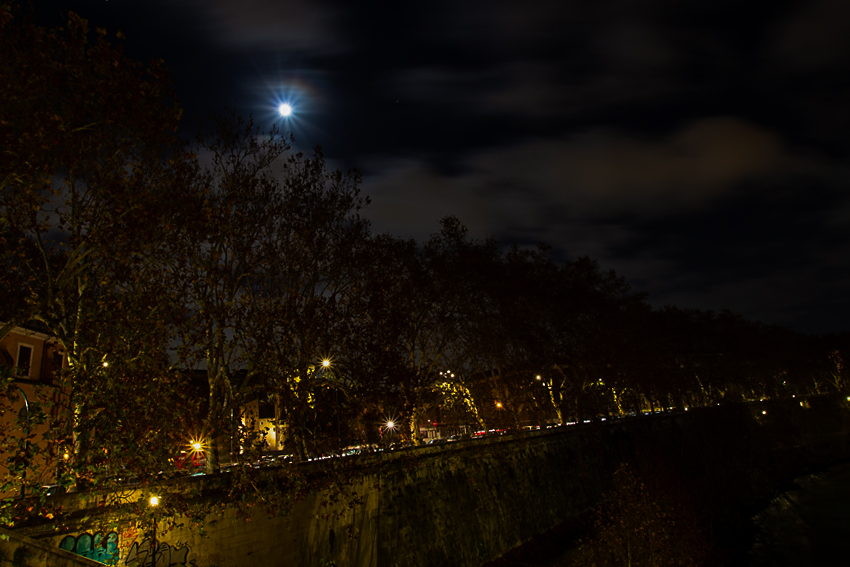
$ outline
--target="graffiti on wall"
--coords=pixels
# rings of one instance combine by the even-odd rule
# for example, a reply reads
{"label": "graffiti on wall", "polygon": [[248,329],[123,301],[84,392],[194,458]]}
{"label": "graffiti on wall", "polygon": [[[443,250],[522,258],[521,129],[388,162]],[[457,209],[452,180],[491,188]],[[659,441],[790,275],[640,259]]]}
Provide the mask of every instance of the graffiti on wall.
{"label": "graffiti on wall", "polygon": [[172,546],[165,542],[158,542],[156,547],[155,562],[151,547],[151,540],[145,540],[140,543],[135,541],[130,548],[123,562],[124,565],[135,567],[191,567],[195,565],[195,560],[187,561],[189,550],[188,546],[184,545],[180,547]]}
{"label": "graffiti on wall", "polygon": [[83,533],[73,536],[69,535],[62,539],[59,546],[62,549],[105,564],[116,564],[119,556],[118,547],[119,538],[116,532],[112,531],[105,534],[98,532],[93,534]]}
{"label": "graffiti on wall", "polygon": [[148,539],[137,540],[137,537],[145,535],[135,525],[122,528],[120,536],[115,530],[104,534],[100,532],[69,535],[63,538],[58,546],[62,549],[108,565],[125,565],[129,567],[195,567],[195,559],[188,560],[189,546],[181,544],[172,545],[166,542],[157,542],[155,554],[152,549],[152,541]]}

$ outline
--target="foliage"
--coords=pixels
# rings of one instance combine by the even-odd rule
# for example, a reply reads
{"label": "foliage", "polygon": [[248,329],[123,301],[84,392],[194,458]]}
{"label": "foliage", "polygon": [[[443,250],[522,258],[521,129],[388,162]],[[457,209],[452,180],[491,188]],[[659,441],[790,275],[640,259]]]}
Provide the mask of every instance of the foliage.
{"label": "foliage", "polygon": [[177,235],[169,251],[170,272],[183,300],[181,311],[187,314],[187,321],[178,328],[181,348],[179,356],[187,364],[203,363],[209,387],[207,411],[203,434],[209,440],[208,471],[217,472],[221,457],[231,460],[235,452],[232,444],[239,436],[239,407],[249,399],[258,374],[250,365],[254,353],[244,350],[252,320],[259,315],[252,302],[253,288],[264,258],[262,247],[272,229],[273,221],[284,214],[277,181],[270,170],[270,165],[288,149],[288,143],[273,130],[266,138],[262,136],[251,120],[243,120],[232,112],[213,117],[214,125],[212,131],[198,135],[198,150],[209,157],[210,164],[204,169],[197,163],[192,177],[188,180],[191,191],[186,202],[187,216],[177,228]]}
{"label": "foliage", "polygon": [[[48,474],[48,469],[53,458],[51,454],[49,420],[52,405],[51,388],[43,387],[30,391],[28,396],[19,385],[20,377],[16,369],[0,367],[0,418],[4,426],[0,429],[0,453],[7,457],[1,465],[3,473],[0,491],[4,496],[26,494],[34,486],[38,486]],[[5,525],[14,521],[14,511],[8,506],[2,506],[0,510],[0,519]],[[27,400],[27,406],[21,404],[22,398]]]}
{"label": "foliage", "polygon": [[597,513],[595,524],[597,535],[591,540],[582,542],[573,558],[572,565],[602,567],[611,566],[658,567],[703,565],[707,558],[708,548],[695,515],[678,501],[662,490],[648,488],[628,465],[622,464],[614,474],[612,490],[606,495],[606,503]]}
{"label": "foliage", "polygon": [[[42,463],[61,485],[109,486],[130,475],[147,481],[168,468],[179,426],[193,407],[184,405],[180,380],[166,354],[174,321],[174,291],[163,276],[162,254],[173,218],[172,197],[181,185],[184,154],[175,136],[180,111],[160,61],[146,66],[125,57],[121,48],[110,42],[104,29],[91,33],[87,21],[70,12],[63,28],[47,30],[15,16],[10,8],[0,25],[0,101],[0,239],[0,284],[16,291],[15,300],[6,306],[0,339],[19,324],[37,322],[57,343],[66,363],[56,382],[53,404],[47,420],[48,431],[38,449],[46,452]],[[27,488],[38,494],[42,488],[34,483]],[[28,478],[42,478],[33,467]],[[60,453],[69,457],[57,462]]]}
{"label": "foliage", "polygon": [[284,432],[299,459],[307,459],[309,440],[327,428],[329,409],[344,410],[355,383],[354,376],[341,371],[346,362],[335,353],[357,316],[360,274],[368,238],[368,223],[359,213],[370,202],[359,193],[360,176],[355,170],[347,173],[328,170],[319,147],[311,159],[297,153],[283,164],[280,197],[285,212],[276,218],[263,244],[264,265],[257,275],[253,297],[257,315],[253,321],[249,348],[264,354],[256,359],[264,374],[266,391],[270,392],[279,410],[278,420],[287,423]]}

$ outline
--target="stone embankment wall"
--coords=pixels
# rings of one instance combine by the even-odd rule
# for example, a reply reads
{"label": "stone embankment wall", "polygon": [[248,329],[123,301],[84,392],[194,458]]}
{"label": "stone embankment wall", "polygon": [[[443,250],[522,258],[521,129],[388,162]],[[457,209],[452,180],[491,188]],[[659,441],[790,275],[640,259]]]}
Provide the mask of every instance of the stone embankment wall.
{"label": "stone embankment wall", "polygon": [[[359,496],[358,502],[334,501],[334,494],[316,493],[298,502],[286,517],[255,517],[247,523],[230,510],[207,519],[205,538],[189,527],[175,528],[157,542],[157,566],[239,567],[268,566],[353,566],[374,567],[478,566],[599,503],[608,486],[613,469],[626,460],[645,471],[682,479],[685,490],[699,491],[703,487],[722,487],[723,498],[710,500],[712,508],[700,511],[734,529],[734,509],[770,496],[784,483],[805,471],[850,456],[850,404],[845,397],[821,397],[702,409],[557,428],[520,435],[447,444],[344,460],[356,469],[347,487]],[[150,542],[143,539],[144,528],[126,517],[116,528],[102,530],[80,523],[78,530],[56,536],[47,523],[20,530],[46,544],[98,558],[99,549],[110,547],[117,552],[119,565],[150,565]],[[66,509],[92,507],[98,495],[64,495],[55,501]]]}
{"label": "stone embankment wall", "polygon": [[57,548],[52,542],[35,540],[10,530],[0,528],[0,564],[8,563],[14,567],[98,567],[100,563],[73,553]]}

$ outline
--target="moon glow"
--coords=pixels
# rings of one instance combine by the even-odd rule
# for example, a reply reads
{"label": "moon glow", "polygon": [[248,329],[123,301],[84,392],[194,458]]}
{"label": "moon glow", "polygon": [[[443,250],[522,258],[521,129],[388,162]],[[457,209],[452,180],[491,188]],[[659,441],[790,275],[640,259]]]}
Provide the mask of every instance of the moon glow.
{"label": "moon glow", "polygon": [[292,106],[288,103],[281,103],[278,108],[279,114],[284,117],[287,117],[291,115],[293,111]]}

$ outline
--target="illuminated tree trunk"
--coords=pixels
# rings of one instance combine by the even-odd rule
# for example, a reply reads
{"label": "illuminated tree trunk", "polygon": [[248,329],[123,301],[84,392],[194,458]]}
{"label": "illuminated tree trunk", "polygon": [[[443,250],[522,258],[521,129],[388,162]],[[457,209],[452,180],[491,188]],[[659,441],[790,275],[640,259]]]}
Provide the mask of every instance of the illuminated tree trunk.
{"label": "illuminated tree trunk", "polygon": [[475,419],[478,423],[482,430],[487,430],[487,423],[481,415],[479,411],[475,402],[470,393],[467,401],[467,405],[471,412],[472,412]]}
{"label": "illuminated tree trunk", "polygon": [[414,406],[408,422],[409,431],[411,442],[415,445],[421,445],[422,441],[419,429],[419,424],[422,412],[420,406]]}
{"label": "illuminated tree trunk", "polygon": [[220,463],[220,458],[219,447],[220,443],[217,425],[218,420],[221,413],[220,401],[221,399],[218,392],[218,379],[210,377],[209,382],[210,390],[206,429],[209,436],[207,455],[207,472],[213,474],[219,471]]}
{"label": "illuminated tree trunk", "polygon": [[563,392],[560,384],[553,379],[548,388],[549,392],[549,398],[556,413],[559,424],[564,422],[562,407],[563,399],[562,401]]}
{"label": "illuminated tree trunk", "polygon": [[275,392],[273,397],[274,403],[274,413],[275,421],[274,425],[275,441],[275,450],[279,452],[282,448],[281,431],[282,407],[281,398],[279,393]]}

